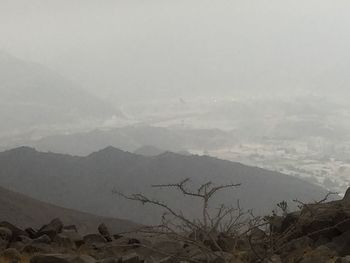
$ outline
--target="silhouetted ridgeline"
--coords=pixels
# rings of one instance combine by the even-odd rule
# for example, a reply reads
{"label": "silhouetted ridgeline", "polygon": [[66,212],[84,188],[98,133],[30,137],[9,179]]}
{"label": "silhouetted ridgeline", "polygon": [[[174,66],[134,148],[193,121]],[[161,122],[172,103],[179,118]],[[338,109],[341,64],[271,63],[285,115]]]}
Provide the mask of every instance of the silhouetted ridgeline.
{"label": "silhouetted ridgeline", "polygon": [[174,192],[170,191],[155,190],[149,186],[153,184],[174,183],[189,177],[195,185],[212,180],[217,184],[236,183],[242,183],[241,187],[223,192],[212,204],[222,203],[231,204],[240,198],[242,208],[252,208],[257,214],[265,214],[270,212],[278,202],[285,200],[289,201],[296,198],[306,202],[320,199],[327,192],[320,187],[296,178],[275,172],[205,156],[189,156],[167,153],[152,157],[146,157],[122,151],[112,147],[107,148],[84,157],[39,152],[31,148],[23,147],[0,153],[0,185],[43,201],[70,208],[105,216],[130,219],[136,222],[153,224],[159,219],[160,211],[126,200],[110,193],[114,187],[125,194],[142,192],[152,197],[164,200],[177,209],[181,209],[187,214],[194,217],[198,214],[196,202],[188,200]]}

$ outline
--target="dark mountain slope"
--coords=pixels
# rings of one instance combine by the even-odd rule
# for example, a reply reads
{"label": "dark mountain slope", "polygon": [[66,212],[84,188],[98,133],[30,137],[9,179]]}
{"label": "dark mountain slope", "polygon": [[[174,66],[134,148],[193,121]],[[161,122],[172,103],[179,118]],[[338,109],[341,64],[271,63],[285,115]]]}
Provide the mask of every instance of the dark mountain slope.
{"label": "dark mountain slope", "polygon": [[37,228],[55,218],[59,217],[66,225],[75,224],[81,233],[95,233],[98,225],[103,222],[109,226],[109,227],[114,233],[122,231],[127,231],[138,227],[138,225],[126,220],[101,217],[94,215],[60,207],[36,200],[26,196],[0,187],[0,221],[7,221],[23,228],[32,227]]}
{"label": "dark mountain slope", "polygon": [[145,206],[127,201],[111,193],[114,187],[125,193],[142,192],[159,199],[164,199],[177,208],[192,214],[197,214],[198,203],[184,198],[180,195],[171,191],[157,190],[149,187],[153,184],[177,182],[185,178],[190,178],[195,186],[210,180],[218,184],[233,183],[242,183],[241,187],[222,193],[214,202],[219,203],[234,204],[238,198],[244,208],[252,208],[258,213],[270,212],[276,203],[285,200],[289,201],[296,198],[305,201],[317,200],[324,196],[325,190],[300,179],[275,172],[205,156],[185,156],[168,152],[154,157],[147,157],[126,152],[110,147],[85,157],[76,157],[58,154],[38,152],[34,149],[23,147],[0,153],[0,185],[15,190],[33,197],[66,207],[96,213],[100,215],[131,219],[138,222],[147,223],[154,223],[160,212]]}

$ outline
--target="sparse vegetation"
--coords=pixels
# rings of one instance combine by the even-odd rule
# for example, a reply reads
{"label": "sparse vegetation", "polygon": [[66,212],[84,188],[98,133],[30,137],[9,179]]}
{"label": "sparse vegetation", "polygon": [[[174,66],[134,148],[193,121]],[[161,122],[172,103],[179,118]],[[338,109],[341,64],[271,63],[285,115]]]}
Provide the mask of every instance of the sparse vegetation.
{"label": "sparse vegetation", "polygon": [[[127,195],[115,190],[113,192],[127,199],[163,208],[165,212],[162,217],[159,225],[144,228],[139,231],[157,235],[167,235],[177,241],[182,243],[184,247],[193,247],[199,250],[207,262],[219,259],[223,262],[230,262],[235,256],[235,251],[238,247],[239,239],[251,232],[267,225],[267,222],[262,217],[254,216],[253,212],[242,209],[238,199],[235,206],[228,207],[223,204],[216,208],[210,207],[210,201],[217,193],[226,189],[231,189],[240,186],[240,184],[229,184],[216,186],[211,182],[207,182],[201,185],[195,190],[189,190],[188,185],[190,179],[184,179],[178,183],[170,184],[153,185],[154,188],[159,188],[174,189],[187,197],[199,199],[201,203],[202,217],[193,219],[186,217],[182,211],[177,211],[164,202],[150,198],[140,193]],[[195,257],[180,255],[171,255],[175,258],[184,258],[189,261],[198,261]],[[250,238],[250,245],[254,241]],[[234,253],[228,253],[229,251]]]}

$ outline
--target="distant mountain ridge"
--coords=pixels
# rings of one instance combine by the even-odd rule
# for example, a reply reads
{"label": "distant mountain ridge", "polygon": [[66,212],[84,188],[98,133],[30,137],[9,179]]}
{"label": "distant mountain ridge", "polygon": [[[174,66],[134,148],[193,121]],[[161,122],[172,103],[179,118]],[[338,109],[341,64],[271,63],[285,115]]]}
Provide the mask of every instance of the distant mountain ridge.
{"label": "distant mountain ridge", "polygon": [[111,190],[115,187],[124,193],[144,193],[155,198],[164,200],[179,209],[194,216],[198,213],[196,202],[184,199],[181,195],[172,191],[155,190],[149,186],[155,184],[174,183],[186,178],[191,178],[193,186],[209,181],[219,184],[232,183],[241,183],[242,186],[231,191],[226,191],[215,200],[214,205],[223,202],[230,205],[240,199],[242,207],[249,209],[253,209],[258,213],[266,213],[271,211],[277,203],[283,200],[291,201],[296,198],[305,201],[320,200],[326,192],[323,188],[290,176],[228,161],[221,160],[207,156],[187,156],[167,152],[158,156],[148,157],[134,154],[110,147],[104,149],[84,157],[80,157],[60,154],[39,152],[34,149],[26,147],[22,147],[0,153],[0,184],[5,187],[25,194],[40,200],[44,200],[62,206],[72,208],[105,216],[130,219],[136,222],[154,224],[160,214],[158,210],[129,201],[112,194]]}
{"label": "distant mountain ridge", "polygon": [[0,132],[4,130],[26,129],[42,125],[50,125],[65,124],[84,119],[105,118],[120,114],[120,112],[97,98],[81,89],[75,84],[65,78],[54,71],[36,63],[26,61],[15,57],[7,53],[0,51],[0,102],[1,106],[0,118],[2,121],[2,126]]}
{"label": "distant mountain ridge", "polygon": [[[227,147],[235,141],[235,137],[234,133],[226,132],[216,129],[197,129],[175,128],[168,128],[144,125],[132,125],[105,130],[97,129],[85,132],[47,136],[41,139],[29,141],[25,139],[14,144],[10,148],[22,145],[33,147],[42,151],[49,151],[59,153],[84,156],[109,146],[111,146],[131,152],[137,151],[147,146],[158,148],[157,152],[167,151],[178,152],[188,154],[187,150],[200,148],[209,149],[215,149],[226,146]],[[12,145],[4,145],[8,147]]]}

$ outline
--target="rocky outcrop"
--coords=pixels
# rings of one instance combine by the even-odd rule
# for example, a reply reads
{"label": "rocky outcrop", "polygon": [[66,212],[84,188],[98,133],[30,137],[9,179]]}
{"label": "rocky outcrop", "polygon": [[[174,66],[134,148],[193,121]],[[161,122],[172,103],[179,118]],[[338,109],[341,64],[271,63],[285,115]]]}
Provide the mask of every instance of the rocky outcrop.
{"label": "rocky outcrop", "polygon": [[282,217],[275,216],[270,219],[271,224],[270,228],[274,237],[275,243],[275,250],[281,258],[281,262],[299,262],[303,263],[324,262],[345,262],[349,258],[350,252],[350,190],[348,190],[342,200],[333,201],[325,203],[304,204],[301,210],[297,212],[290,213]]}

